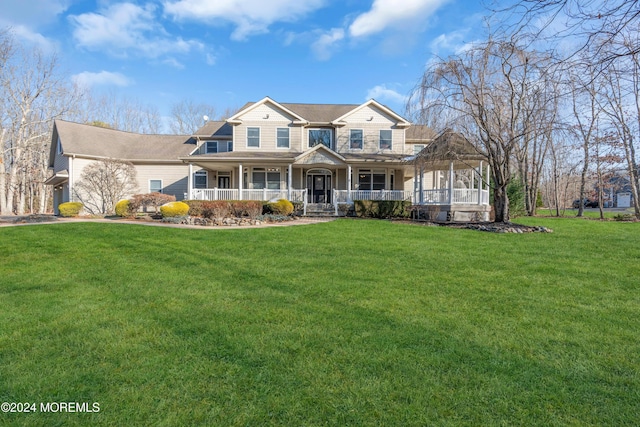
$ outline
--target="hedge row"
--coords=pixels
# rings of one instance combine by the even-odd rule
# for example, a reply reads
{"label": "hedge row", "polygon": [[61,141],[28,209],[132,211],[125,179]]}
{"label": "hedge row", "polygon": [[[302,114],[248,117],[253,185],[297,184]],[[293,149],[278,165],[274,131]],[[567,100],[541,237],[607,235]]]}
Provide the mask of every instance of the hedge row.
{"label": "hedge row", "polygon": [[354,205],[356,216],[364,218],[406,218],[410,216],[411,201],[380,201],[358,200],[354,200]]}

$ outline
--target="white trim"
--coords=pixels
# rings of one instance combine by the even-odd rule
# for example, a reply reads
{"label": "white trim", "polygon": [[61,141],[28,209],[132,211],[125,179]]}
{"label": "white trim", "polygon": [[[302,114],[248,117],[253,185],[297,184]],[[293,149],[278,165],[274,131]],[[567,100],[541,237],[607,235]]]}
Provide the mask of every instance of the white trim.
{"label": "white trim", "polygon": [[[275,148],[278,149],[290,149],[291,145],[291,135],[290,128],[285,126],[286,127],[276,127],[275,130]],[[288,133],[287,138],[287,145],[286,147],[282,147],[278,146],[278,131],[281,129],[286,129]]]}
{"label": "white trim", "polygon": [[245,109],[238,112],[227,120],[228,123],[232,123],[236,124],[243,123],[239,117],[268,102],[272,104],[272,105],[297,119],[300,123],[295,124],[303,124],[309,122],[302,117],[273,100],[268,96],[253,104]]}
{"label": "white trim", "polygon": [[161,186],[159,193],[160,193],[164,194],[164,190],[163,179],[149,179],[148,181],[148,185],[149,193],[153,192],[151,186],[151,181],[160,181],[160,188]]}
{"label": "white trim", "polygon": [[[316,147],[317,145],[321,145],[332,150],[333,150],[334,142],[334,135],[335,129],[331,128],[313,127],[315,128],[306,128],[307,130],[307,149],[311,149]],[[309,132],[314,130],[318,130],[329,131],[330,135],[330,145],[328,148],[326,145],[322,144],[317,144],[313,147],[309,146],[310,143]]]}
{"label": "white trim", "polygon": [[[209,188],[209,175],[207,170],[205,169],[201,169],[194,172],[193,173],[193,188],[196,189],[204,189]],[[205,186],[203,187],[196,187],[196,175],[200,174],[204,173],[205,179]]]}
{"label": "white trim", "polygon": [[[365,138],[364,133],[364,129],[358,128],[352,128],[350,129],[349,130],[349,144],[348,149],[351,150],[355,150],[360,151],[364,150],[364,142]],[[355,131],[361,131],[360,148],[353,148],[351,144],[352,142],[352,132],[354,132]]]}
{"label": "white trim", "polygon": [[353,114],[361,109],[371,105],[373,105],[380,110],[397,119],[399,119],[395,126],[402,127],[407,127],[412,124],[392,110],[379,103],[373,99],[372,99],[351,110],[342,116],[334,120],[332,123],[342,122],[346,117]]}
{"label": "white trim", "polygon": [[[260,149],[261,147],[261,138],[262,134],[260,126],[247,126],[246,129],[246,148],[251,149]],[[249,137],[248,133],[249,129],[258,129],[258,146],[249,146]]]}
{"label": "white trim", "polygon": [[[393,131],[390,129],[379,129],[378,136],[378,149],[381,150],[393,150]],[[390,146],[387,148],[383,148],[381,145],[382,138],[381,133],[382,131],[389,132],[390,134]]]}

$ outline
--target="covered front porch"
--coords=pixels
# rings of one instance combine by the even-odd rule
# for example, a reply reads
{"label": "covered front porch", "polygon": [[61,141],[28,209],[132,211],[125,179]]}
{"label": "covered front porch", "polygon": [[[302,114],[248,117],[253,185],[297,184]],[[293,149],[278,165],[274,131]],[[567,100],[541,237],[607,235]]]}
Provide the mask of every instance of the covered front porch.
{"label": "covered front porch", "polygon": [[422,219],[444,221],[488,221],[491,211],[489,186],[490,178],[490,170],[486,156],[480,153],[461,135],[450,130],[446,130],[428,146],[408,161],[414,165],[414,192],[413,196],[415,216]]}

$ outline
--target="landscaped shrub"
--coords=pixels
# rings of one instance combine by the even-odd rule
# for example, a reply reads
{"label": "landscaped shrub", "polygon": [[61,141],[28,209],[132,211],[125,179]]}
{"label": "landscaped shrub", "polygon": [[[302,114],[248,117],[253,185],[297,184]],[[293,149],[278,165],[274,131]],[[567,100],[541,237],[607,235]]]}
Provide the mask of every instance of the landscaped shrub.
{"label": "landscaped shrub", "polygon": [[163,218],[172,217],[177,217],[186,216],[189,211],[189,207],[186,203],[180,202],[170,202],[165,204],[160,207],[160,211],[163,217]]}
{"label": "landscaped shrub", "polygon": [[175,196],[156,192],[151,193],[134,195],[132,199],[136,205],[140,206],[149,207],[153,207],[156,214],[158,210],[162,205],[175,201]]}
{"label": "landscaped shrub", "polygon": [[206,201],[200,200],[184,200],[183,203],[185,203],[190,206],[189,207],[189,215],[192,216],[202,217],[203,215],[203,204],[207,202]]}
{"label": "landscaped shrub", "polygon": [[285,216],[289,215],[293,212],[294,208],[293,204],[289,201],[285,199],[280,199],[277,201],[268,203],[267,206],[269,207],[270,213],[277,215],[285,215]]}
{"label": "landscaped shrub", "polygon": [[207,201],[202,203],[202,217],[212,219],[215,218],[223,218],[229,216],[230,212],[230,205],[228,201],[221,200],[217,201]]}
{"label": "landscaped shrub", "polygon": [[355,200],[354,203],[355,212],[357,217],[372,218],[406,218],[410,216],[411,201],[379,201],[359,200]]}
{"label": "landscaped shrub", "polygon": [[66,202],[59,205],[58,208],[60,216],[65,217],[73,217],[78,216],[80,212],[83,208],[83,204],[80,202]]}
{"label": "landscaped shrub", "polygon": [[130,200],[126,199],[123,199],[118,202],[115,206],[115,212],[117,216],[124,217],[129,217],[131,216],[136,212],[131,210],[131,204]]}
{"label": "landscaped shrub", "polygon": [[233,216],[238,217],[248,217],[252,219],[256,218],[262,214],[263,207],[262,202],[258,201],[248,200],[243,200],[239,201],[233,201],[229,202],[230,212]]}

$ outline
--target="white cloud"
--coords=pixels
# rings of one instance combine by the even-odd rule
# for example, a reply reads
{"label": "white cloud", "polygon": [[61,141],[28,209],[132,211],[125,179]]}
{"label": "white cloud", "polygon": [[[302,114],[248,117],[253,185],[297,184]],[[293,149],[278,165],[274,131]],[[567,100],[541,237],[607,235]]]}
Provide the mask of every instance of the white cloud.
{"label": "white cloud", "polygon": [[384,103],[388,103],[400,105],[404,105],[408,98],[405,94],[404,96],[394,89],[388,88],[386,84],[382,84],[374,87],[368,90],[367,95],[367,100],[372,98],[379,102]]}
{"label": "white cloud", "polygon": [[370,10],[358,16],[349,27],[349,32],[352,37],[362,37],[381,32],[387,28],[406,29],[409,23],[412,24],[418,21],[423,21],[433,13],[448,0],[405,0],[401,1],[393,0],[375,0]]}
{"label": "white cloud", "polygon": [[47,38],[36,32],[31,31],[30,29],[22,25],[16,25],[11,27],[11,31],[16,37],[30,44],[38,47],[45,52],[51,52],[57,50],[57,43]]}
{"label": "white cloud", "polygon": [[104,71],[96,73],[90,72],[83,72],[72,76],[71,78],[78,86],[85,87],[101,86],[110,85],[123,87],[131,85],[132,81],[121,73]]}
{"label": "white cloud", "polygon": [[344,39],[345,33],[344,29],[340,28],[333,28],[328,32],[321,35],[311,46],[312,49],[317,59],[322,60],[328,60],[331,56],[335,47],[336,43]]}
{"label": "white cloud", "polygon": [[0,0],[0,8],[2,11],[2,22],[9,22],[15,25],[23,25],[27,27],[34,28],[53,21],[70,6],[72,0]]}
{"label": "white cloud", "polygon": [[162,61],[163,63],[171,66],[177,69],[184,69],[185,67],[186,66],[174,58],[168,58]]}
{"label": "white cloud", "polygon": [[218,22],[230,22],[237,26],[230,37],[235,40],[245,40],[251,35],[264,33],[268,32],[268,27],[275,22],[292,22],[311,12],[324,6],[325,0],[219,0],[215,1],[207,0],[183,0],[173,1],[169,0],[164,2],[164,10],[166,14],[171,15],[178,20],[195,20],[207,23]]}
{"label": "white cloud", "polygon": [[156,58],[171,53],[187,54],[193,49],[204,49],[204,45],[200,42],[193,40],[174,39],[169,36],[161,25],[156,22],[155,6],[148,4],[143,7],[130,3],[118,3],[110,6],[98,13],[88,13],[70,16],[69,19],[74,27],[73,35],[79,45],[90,50],[98,51],[103,50],[115,56],[125,57],[130,52],[150,58]]}

